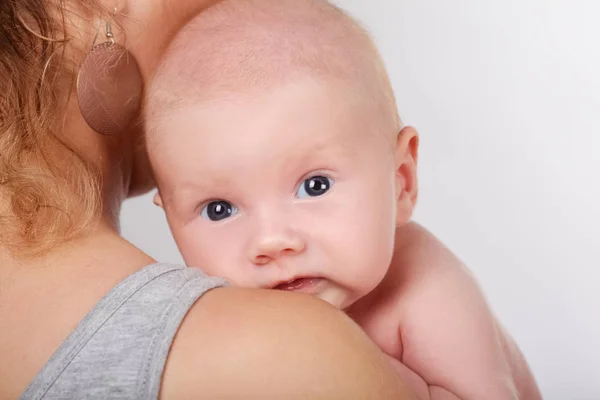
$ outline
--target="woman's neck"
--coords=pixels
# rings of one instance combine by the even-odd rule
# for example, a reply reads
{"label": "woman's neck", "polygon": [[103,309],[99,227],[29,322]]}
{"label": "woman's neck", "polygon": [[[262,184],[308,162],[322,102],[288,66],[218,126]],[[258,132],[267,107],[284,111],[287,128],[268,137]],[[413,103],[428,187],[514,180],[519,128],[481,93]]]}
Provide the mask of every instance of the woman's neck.
{"label": "woman's neck", "polygon": [[111,226],[115,223],[110,219],[102,218],[95,226],[80,236],[62,242],[42,254],[34,256],[18,253],[5,245],[0,247],[0,282],[6,274],[12,275],[22,270],[33,271],[37,269],[52,271],[56,273],[67,268],[77,269],[83,267],[87,268],[96,265],[104,269],[106,264],[113,264],[125,270],[136,269],[142,266],[153,262],[152,258],[148,256],[120,236],[118,232]]}
{"label": "woman's neck", "polygon": [[[13,199],[0,191],[0,215],[8,223],[14,220],[7,228],[14,228],[10,233],[4,232],[4,240],[0,240],[0,270],[8,263],[27,264],[39,263],[46,265],[50,259],[67,252],[73,243],[91,245],[95,238],[119,237],[119,217],[121,206],[128,194],[131,170],[131,157],[125,156],[132,151],[124,145],[107,144],[106,140],[99,135],[92,132],[85,132],[86,141],[72,140],[65,146],[55,143],[46,147],[50,155],[46,162],[52,169],[44,165],[31,168],[40,170],[41,175],[54,175],[56,190],[50,194],[54,196],[47,200],[50,205],[48,214],[43,213],[44,205],[40,204],[40,218],[47,218],[49,224],[62,223],[58,229],[43,231],[45,236],[34,237],[22,235],[22,217],[14,207]],[[82,165],[74,160],[75,156],[88,161],[95,172],[84,179],[74,179]],[[63,220],[52,219],[53,212]],[[55,210],[62,210],[58,214]]]}

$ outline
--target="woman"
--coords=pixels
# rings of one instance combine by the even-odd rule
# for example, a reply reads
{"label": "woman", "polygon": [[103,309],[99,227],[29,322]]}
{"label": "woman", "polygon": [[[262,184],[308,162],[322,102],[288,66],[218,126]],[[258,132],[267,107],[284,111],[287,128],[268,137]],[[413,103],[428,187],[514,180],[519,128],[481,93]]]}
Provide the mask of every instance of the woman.
{"label": "woman", "polygon": [[[98,118],[120,114],[124,110],[110,103],[91,109],[85,98],[89,75],[115,66],[89,55],[93,45],[102,42],[126,47],[137,61],[142,79],[151,75],[158,56],[178,27],[209,4],[207,0],[11,0],[0,3],[0,148],[0,380],[0,398],[159,398],[168,399],[197,398],[407,398],[411,397],[376,348],[352,322],[318,300],[294,294],[225,288],[220,280],[206,278],[198,270],[158,264],[118,235],[118,216],[121,203],[128,196],[146,192],[152,185],[140,139],[142,130],[110,120],[98,122]],[[113,128],[109,136],[97,133],[108,126]],[[136,88],[132,77],[127,84],[133,93]]]}

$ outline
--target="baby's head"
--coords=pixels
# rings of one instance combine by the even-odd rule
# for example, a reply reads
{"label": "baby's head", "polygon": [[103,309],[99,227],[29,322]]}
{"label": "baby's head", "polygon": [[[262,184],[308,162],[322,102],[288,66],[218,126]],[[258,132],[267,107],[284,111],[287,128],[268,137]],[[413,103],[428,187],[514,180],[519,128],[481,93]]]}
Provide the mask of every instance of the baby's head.
{"label": "baby's head", "polygon": [[150,88],[145,117],[148,133],[148,149],[160,192],[157,201],[164,207],[172,233],[187,264],[200,267],[210,274],[222,276],[238,286],[297,290],[314,294],[342,309],[374,289],[385,276],[392,256],[395,228],[409,220],[416,198],[416,132],[411,128],[401,129],[393,94],[379,56],[367,34],[347,15],[322,0],[224,0],[198,16],[180,31],[165,55]]}

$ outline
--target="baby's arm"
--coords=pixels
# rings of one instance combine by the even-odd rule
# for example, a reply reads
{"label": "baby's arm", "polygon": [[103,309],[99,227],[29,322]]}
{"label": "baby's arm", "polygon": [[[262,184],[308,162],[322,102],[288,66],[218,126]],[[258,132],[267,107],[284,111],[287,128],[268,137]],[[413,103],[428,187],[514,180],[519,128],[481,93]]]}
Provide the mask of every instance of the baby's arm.
{"label": "baby's arm", "polygon": [[429,387],[429,393],[432,400],[449,398],[448,395],[453,394],[458,398],[466,400],[491,399],[506,400],[519,398],[508,358],[501,345],[500,333],[492,316],[470,277],[461,271],[447,270],[429,274],[424,283],[415,287],[416,291],[405,298],[400,332],[404,349],[402,361],[406,366],[423,378]]}
{"label": "baby's arm", "polygon": [[[425,237],[410,244],[417,247],[410,250],[403,249],[400,241],[394,264],[403,268],[403,281],[407,283],[403,288],[400,304],[401,336],[403,347],[402,363],[423,378],[428,387],[431,400],[452,399],[476,400],[483,399],[513,399],[536,400],[541,397],[531,373],[514,342],[505,334],[492,314],[475,280],[453,255],[428,233],[420,232]],[[410,260],[411,254],[417,256]]]}

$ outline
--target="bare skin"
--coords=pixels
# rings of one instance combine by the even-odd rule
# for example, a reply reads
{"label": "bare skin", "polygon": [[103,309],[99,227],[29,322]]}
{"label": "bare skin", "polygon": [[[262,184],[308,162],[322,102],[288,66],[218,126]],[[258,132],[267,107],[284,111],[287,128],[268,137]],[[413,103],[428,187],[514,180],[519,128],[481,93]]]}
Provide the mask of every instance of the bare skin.
{"label": "bare skin", "polygon": [[[336,399],[359,398],[395,399],[413,398],[375,346],[349,318],[320,300],[296,294],[230,288],[211,291],[192,307],[176,337],[164,372],[161,399],[199,398],[311,398]],[[35,259],[18,258],[5,248],[0,249],[0,399],[16,399],[78,323],[106,293],[125,277],[155,261],[119,236],[117,229],[120,205],[130,193],[141,193],[150,188],[151,181],[145,158],[140,155],[133,156],[134,139],[116,141],[96,134],[87,128],[74,103],[70,105],[65,127],[66,134],[80,152],[97,163],[104,175],[102,191],[104,211],[96,222],[96,228],[85,237],[59,246],[46,255]],[[137,58],[144,77],[151,75],[158,56],[174,32],[182,23],[212,2],[199,0],[133,0],[128,3],[119,2],[118,9],[128,16],[121,22],[127,35],[127,45]],[[76,26],[87,26],[91,21],[75,21]],[[53,156],[60,160],[64,154],[58,149]],[[112,9],[115,3],[106,1],[105,7]],[[131,139],[141,133],[131,130]]]}
{"label": "bare skin", "polygon": [[[423,400],[464,399],[540,399],[534,378],[518,349],[492,313],[481,290],[467,268],[429,232],[409,221],[417,198],[417,131],[410,127],[398,128],[391,96],[387,96],[374,48],[349,19],[312,6],[317,2],[227,0],[187,24],[166,52],[149,103],[146,119],[150,155],[160,190],[155,203],[164,207],[174,238],[187,264],[198,266],[211,275],[223,276],[236,286],[278,289],[310,293],[349,313],[386,355],[393,366]],[[210,40],[222,34],[232,38],[226,49]],[[245,10],[232,21],[232,10]],[[227,67],[242,64],[244,73]],[[351,47],[352,53],[331,51]],[[364,88],[380,88],[374,95]],[[277,81],[270,72],[280,74]],[[255,40],[247,40],[249,31]]]}
{"label": "bare skin", "polygon": [[[496,398],[541,399],[541,395],[529,368],[516,344],[494,317],[476,281],[460,260],[435,237],[418,224],[410,223],[397,230],[394,254],[388,273],[378,288],[352,306],[348,312],[386,354],[398,372],[417,393],[420,399],[437,399]],[[455,368],[458,361],[460,368]]]}

